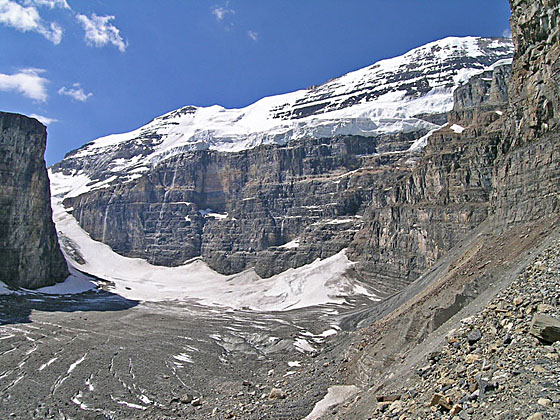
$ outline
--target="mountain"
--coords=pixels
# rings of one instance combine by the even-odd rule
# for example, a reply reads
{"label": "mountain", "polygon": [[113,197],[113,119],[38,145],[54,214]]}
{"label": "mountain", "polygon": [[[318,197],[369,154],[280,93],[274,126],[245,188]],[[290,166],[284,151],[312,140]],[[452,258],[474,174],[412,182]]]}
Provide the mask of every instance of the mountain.
{"label": "mountain", "polygon": [[46,128],[36,120],[19,114],[0,112],[0,189],[0,281],[0,290],[3,282],[13,287],[37,288],[63,281],[68,275],[66,263],[60,250],[52,218],[49,184],[45,162],[43,157],[46,145]]}
{"label": "mountain", "polygon": [[[71,168],[93,180],[105,180],[112,175],[118,176],[119,181],[136,178],[167,158],[186,151],[209,150],[235,152],[266,144],[285,145],[291,141],[306,138],[330,138],[343,135],[378,136],[386,134],[428,131],[437,128],[444,120],[444,114],[454,106],[452,92],[463,82],[501,60],[511,60],[513,49],[510,39],[460,38],[450,37],[412,50],[402,56],[380,61],[369,67],[352,72],[318,86],[290,93],[264,98],[244,108],[227,109],[217,105],[204,108],[189,106],[170,112],[131,132],[100,138],[68,154],[54,169]],[[74,190],[73,195],[86,190]]]}
{"label": "mountain", "polygon": [[[477,204],[467,217],[457,216],[457,223],[433,236],[431,226],[411,230],[410,237],[397,239],[409,252],[398,257],[387,252],[372,266],[370,253],[377,245],[364,246],[362,238],[373,233],[384,242],[384,233],[372,225],[363,230],[369,219],[368,212],[379,205],[385,206],[388,193],[401,178],[410,176],[428,136],[447,123],[447,112],[453,108],[454,91],[475,75],[491,74],[487,87],[502,92],[508,73],[498,70],[510,64],[513,51],[510,39],[446,38],[309,89],[263,99],[245,108],[229,110],[216,106],[206,108],[186,107],[165,115],[132,132],[100,138],[67,155],[64,160],[50,168],[55,203],[62,203],[92,238],[105,243],[121,255],[142,258],[153,264],[177,266],[199,256],[217,272],[230,275],[253,267],[262,278],[330,257],[350,247],[352,257],[361,262],[354,270],[371,284],[378,296],[391,293],[413,279],[459,239],[486,217],[486,208]],[[484,173],[471,179],[487,186],[489,177],[488,162],[480,158],[473,170]],[[422,255],[414,256],[419,241],[424,241]],[[371,280],[371,274],[384,271],[385,277]],[[481,195],[486,200],[488,188]]]}

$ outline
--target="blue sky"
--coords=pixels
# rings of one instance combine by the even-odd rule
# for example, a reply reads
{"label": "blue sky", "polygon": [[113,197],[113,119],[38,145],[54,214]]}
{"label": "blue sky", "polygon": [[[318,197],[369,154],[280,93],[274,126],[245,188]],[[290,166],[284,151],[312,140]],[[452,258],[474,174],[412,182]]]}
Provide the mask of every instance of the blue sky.
{"label": "blue sky", "polygon": [[0,110],[40,116],[48,124],[47,164],[52,164],[62,159],[65,153],[103,135],[133,130],[159,115],[185,105],[207,106],[217,104],[230,108],[246,106],[262,97],[304,88],[368,65],[380,59],[399,55],[422,44],[448,36],[502,36],[508,30],[509,6],[507,0],[232,0],[228,1],[174,0],[0,0]]}

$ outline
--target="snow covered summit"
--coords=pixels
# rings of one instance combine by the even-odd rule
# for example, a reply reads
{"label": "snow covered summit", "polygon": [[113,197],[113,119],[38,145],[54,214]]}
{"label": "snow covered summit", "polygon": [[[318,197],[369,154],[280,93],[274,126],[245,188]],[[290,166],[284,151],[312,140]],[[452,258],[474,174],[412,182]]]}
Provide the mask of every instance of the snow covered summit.
{"label": "snow covered summit", "polygon": [[[208,150],[235,152],[266,144],[286,144],[291,140],[307,137],[326,138],[341,135],[359,135],[368,137],[397,132],[426,132],[438,127],[429,115],[446,113],[453,105],[452,91],[463,82],[497,62],[512,59],[513,47],[510,39],[467,37],[463,38],[449,37],[414,49],[401,56],[380,61],[370,66],[334,79],[316,87],[264,98],[244,108],[227,109],[218,105],[207,107],[188,106],[156,118],[144,126],[130,132],[102,137],[68,154],[54,170],[65,169],[67,175],[79,175],[91,185],[88,189],[101,187],[118,178],[120,182],[136,178],[167,157],[187,151]],[[84,188],[74,189],[73,195],[84,192]],[[93,180],[102,181],[92,185]]]}

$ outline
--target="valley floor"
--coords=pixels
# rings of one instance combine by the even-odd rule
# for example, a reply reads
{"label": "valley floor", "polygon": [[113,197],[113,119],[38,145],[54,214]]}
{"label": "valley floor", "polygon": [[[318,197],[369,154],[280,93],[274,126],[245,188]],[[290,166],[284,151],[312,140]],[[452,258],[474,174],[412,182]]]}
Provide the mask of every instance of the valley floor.
{"label": "valley floor", "polygon": [[[281,313],[262,313],[207,307],[187,302],[137,303],[109,293],[91,291],[80,295],[51,297],[46,295],[0,296],[0,366],[0,419],[141,419],[272,418],[293,419],[305,417],[325,392],[329,379],[300,378],[303,368],[308,372],[326,363],[320,354],[326,338],[337,333],[338,319],[345,310],[365,303],[357,301],[347,306],[329,305]],[[275,396],[270,394],[273,388],[280,389]]]}

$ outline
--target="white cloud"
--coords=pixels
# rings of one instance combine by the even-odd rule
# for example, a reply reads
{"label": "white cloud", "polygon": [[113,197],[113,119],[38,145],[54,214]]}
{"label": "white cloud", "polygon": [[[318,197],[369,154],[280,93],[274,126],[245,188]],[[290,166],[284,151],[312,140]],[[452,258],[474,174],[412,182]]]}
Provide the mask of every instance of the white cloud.
{"label": "white cloud", "polygon": [[28,68],[26,69],[21,69],[18,73],[10,75],[0,73],[0,91],[16,91],[20,93],[24,96],[41,102],[46,102],[47,98],[47,91],[46,86],[49,81],[39,75],[45,71],[43,69]]}
{"label": "white cloud", "polygon": [[86,94],[82,87],[81,87],[79,83],[75,83],[71,88],[62,87],[58,90],[58,94],[68,96],[72,98],[77,101],[84,102],[92,96],[93,96],[93,93],[88,93]]}
{"label": "white cloud", "polygon": [[254,41],[258,41],[258,38],[259,36],[257,32],[250,30],[247,33],[250,38]]}
{"label": "white cloud", "polygon": [[115,18],[114,16],[97,16],[94,12],[90,17],[84,16],[86,15],[77,14],[76,18],[85,30],[85,39],[89,46],[102,47],[108,44],[112,44],[122,52],[126,51],[127,44],[120,35],[120,30],[109,22]]}
{"label": "white cloud", "polygon": [[503,32],[502,35],[502,37],[506,38],[510,38],[511,40],[512,36],[512,33],[510,28],[506,28]]}
{"label": "white cloud", "polygon": [[25,5],[40,6],[38,7],[44,6],[48,7],[51,9],[57,8],[70,9],[70,7],[66,0],[25,0],[24,3]]}
{"label": "white cloud", "polygon": [[39,33],[56,45],[60,43],[62,38],[62,28],[55,22],[49,24],[43,21],[35,7],[25,7],[11,0],[0,0],[0,23],[24,32],[30,31]]}
{"label": "white cloud", "polygon": [[215,6],[211,9],[211,13],[215,16],[217,21],[220,22],[224,20],[227,16],[228,14],[231,15],[235,14],[235,10],[229,8],[229,3],[228,1],[224,7],[221,7]]}
{"label": "white cloud", "polygon": [[49,125],[58,121],[57,119],[51,118],[37,114],[31,114],[30,117],[36,119],[45,125]]}

